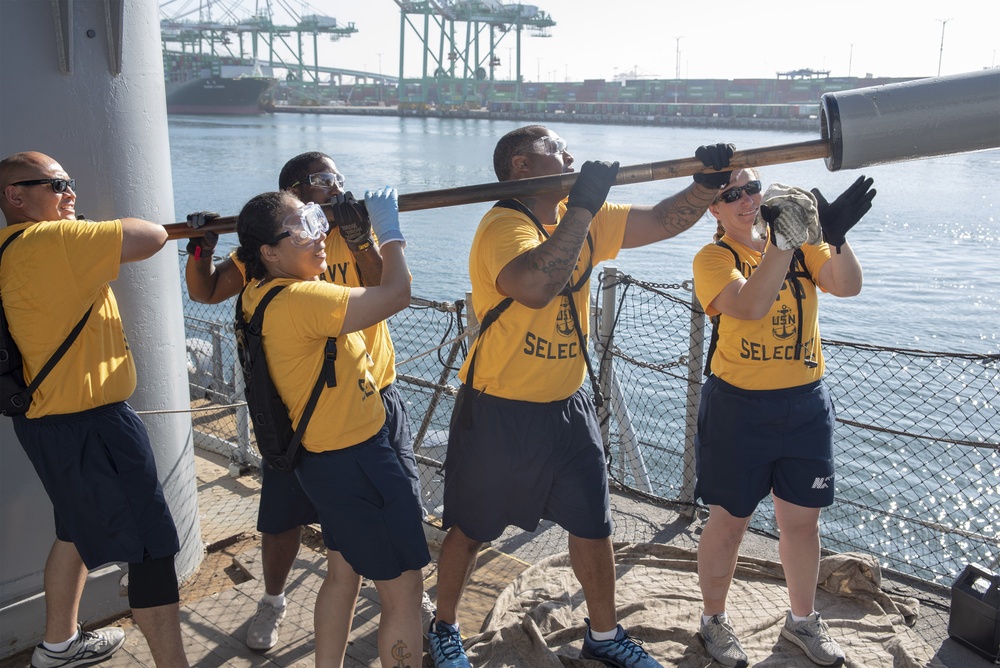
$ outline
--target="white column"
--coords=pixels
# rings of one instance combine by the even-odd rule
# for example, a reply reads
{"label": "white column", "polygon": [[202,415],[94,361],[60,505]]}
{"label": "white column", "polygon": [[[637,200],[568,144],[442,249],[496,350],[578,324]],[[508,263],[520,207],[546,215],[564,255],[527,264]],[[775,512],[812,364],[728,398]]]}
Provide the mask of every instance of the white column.
{"label": "white column", "polygon": [[[119,0],[1,0],[0,11],[0,157],[31,149],[51,155],[77,180],[78,212],[95,221],[132,215],[161,223],[174,222],[173,199],[157,3]],[[43,563],[54,534],[51,507],[16,439],[9,418],[0,418],[0,655],[7,655],[38,641],[45,623],[41,599]],[[138,370],[138,388],[129,402],[140,411],[189,407],[180,284],[175,242],[149,260],[124,266],[114,288]],[[149,431],[164,492],[176,522],[181,542],[176,569],[182,581],[198,569],[202,554],[189,414],[143,415]],[[81,610],[81,619],[105,617],[128,608],[127,599],[118,596],[119,569],[113,566],[91,574]]]}

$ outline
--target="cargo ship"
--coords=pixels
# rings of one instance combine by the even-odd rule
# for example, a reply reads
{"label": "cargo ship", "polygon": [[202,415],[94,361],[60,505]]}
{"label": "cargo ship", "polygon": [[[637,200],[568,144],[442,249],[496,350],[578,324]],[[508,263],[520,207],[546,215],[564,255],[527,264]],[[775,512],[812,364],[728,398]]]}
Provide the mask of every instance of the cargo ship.
{"label": "cargo ship", "polygon": [[263,113],[261,100],[274,83],[273,79],[252,77],[228,78],[210,76],[202,77],[181,83],[168,84],[166,90],[167,114],[258,114]]}
{"label": "cargo ship", "polygon": [[228,62],[221,58],[164,51],[164,66],[167,114],[243,115],[264,113],[263,103],[276,82],[273,77],[265,76],[260,67],[239,62],[235,58]]}

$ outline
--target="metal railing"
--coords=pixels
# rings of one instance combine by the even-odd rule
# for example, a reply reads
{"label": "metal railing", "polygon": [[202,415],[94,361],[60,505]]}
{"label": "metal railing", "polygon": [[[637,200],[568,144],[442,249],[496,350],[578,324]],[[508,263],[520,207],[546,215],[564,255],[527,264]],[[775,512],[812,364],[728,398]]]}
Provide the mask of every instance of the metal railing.
{"label": "metal railing", "polygon": [[[821,515],[824,547],[838,552],[859,551],[877,556],[884,568],[938,584],[948,584],[972,561],[996,570],[1000,539],[1000,356],[961,354],[899,349],[828,340],[824,342],[828,384],[837,410],[837,501]],[[613,484],[654,504],[675,506],[690,517],[699,507],[694,498],[694,437],[707,332],[704,314],[693,297],[690,282],[654,285],[606,268],[600,275],[592,317],[593,358],[606,403],[600,414]],[[457,372],[477,327],[466,311],[466,301],[435,302],[413,298],[411,307],[389,319],[397,360],[397,383],[411,420],[427,509],[439,516],[448,426],[458,385]],[[234,301],[212,306],[185,301],[185,319],[196,445],[229,455],[234,473],[259,466],[235,365],[235,343],[230,333]],[[756,530],[776,535],[770,499],[763,501],[750,526]]]}

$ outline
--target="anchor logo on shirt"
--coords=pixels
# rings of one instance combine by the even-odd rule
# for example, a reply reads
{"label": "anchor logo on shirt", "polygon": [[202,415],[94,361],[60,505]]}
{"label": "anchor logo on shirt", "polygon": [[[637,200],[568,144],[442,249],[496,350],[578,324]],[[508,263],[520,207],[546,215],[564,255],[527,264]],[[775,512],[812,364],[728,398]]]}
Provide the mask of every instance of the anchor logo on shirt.
{"label": "anchor logo on shirt", "polygon": [[556,320],[556,330],[562,335],[567,337],[573,334],[575,330],[575,324],[570,309],[568,300],[571,298],[565,295],[561,303],[559,313]]}
{"label": "anchor logo on shirt", "polygon": [[784,340],[792,337],[796,335],[797,329],[796,317],[792,314],[792,310],[786,305],[783,304],[777,315],[772,317],[772,332],[775,337],[780,340]]}

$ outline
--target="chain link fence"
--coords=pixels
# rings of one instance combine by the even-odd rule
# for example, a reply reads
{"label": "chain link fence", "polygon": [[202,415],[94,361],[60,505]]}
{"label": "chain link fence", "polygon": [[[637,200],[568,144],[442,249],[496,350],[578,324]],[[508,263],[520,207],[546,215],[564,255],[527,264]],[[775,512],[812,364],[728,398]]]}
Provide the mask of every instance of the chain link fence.
{"label": "chain link fence", "polygon": [[[835,450],[837,462],[836,501],[821,516],[824,548],[837,552],[859,551],[877,556],[884,568],[932,582],[949,585],[968,563],[978,563],[996,571],[1000,540],[1000,356],[897,349],[825,339],[826,378],[838,415]],[[694,504],[693,439],[709,328],[689,284],[651,284],[609,270],[601,275],[600,307],[603,329],[595,346],[627,412],[610,410],[610,445],[613,455],[612,477],[621,485],[688,508]],[[776,536],[771,499],[763,501],[751,523],[751,528]]]}
{"label": "chain link fence", "polygon": [[[996,571],[1000,544],[1000,356],[945,353],[896,349],[829,340],[824,342],[828,384],[838,412],[836,502],[821,515],[824,547],[837,552],[857,551],[876,555],[884,568],[939,584],[949,584],[971,561]],[[613,485],[653,504],[676,507],[689,516],[700,509],[694,498],[694,435],[707,334],[705,316],[693,298],[690,282],[654,285],[608,269],[600,275],[592,326],[594,334],[593,359],[606,401],[600,412]],[[406,402],[422,477],[425,509],[431,517],[440,516],[447,432],[458,382],[457,374],[475,330],[463,298],[450,303],[413,299],[410,307],[389,320],[396,353],[398,389]],[[233,474],[252,472],[260,466],[242,396],[231,327],[234,300],[211,306],[193,302],[184,296],[185,320],[195,442],[199,447],[229,455]],[[763,501],[750,526],[755,530],[776,535],[770,499]]]}

